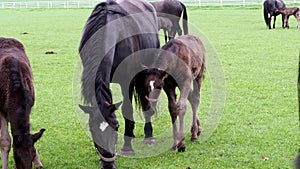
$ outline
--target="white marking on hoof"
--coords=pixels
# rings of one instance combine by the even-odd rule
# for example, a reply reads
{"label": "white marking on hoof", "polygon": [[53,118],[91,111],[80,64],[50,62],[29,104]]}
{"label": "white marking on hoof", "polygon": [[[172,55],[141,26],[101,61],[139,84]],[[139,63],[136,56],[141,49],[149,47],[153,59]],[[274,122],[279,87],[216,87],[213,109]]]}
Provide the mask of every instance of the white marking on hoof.
{"label": "white marking on hoof", "polygon": [[107,128],[109,124],[107,122],[103,121],[102,124],[101,122],[99,127],[102,132],[104,132],[106,128]]}

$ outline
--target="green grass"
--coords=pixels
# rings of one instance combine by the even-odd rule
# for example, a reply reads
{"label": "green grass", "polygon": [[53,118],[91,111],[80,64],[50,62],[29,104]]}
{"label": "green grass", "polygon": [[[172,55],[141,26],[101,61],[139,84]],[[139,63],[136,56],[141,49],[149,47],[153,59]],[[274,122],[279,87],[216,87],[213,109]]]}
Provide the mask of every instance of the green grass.
{"label": "green grass", "polygon": [[[277,29],[269,30],[265,27],[261,8],[223,8],[189,9],[189,21],[203,33],[215,47],[222,64],[226,80],[226,100],[224,112],[216,130],[206,141],[193,143],[189,141],[189,128],[185,128],[188,135],[186,141],[187,148],[185,153],[178,153],[171,151],[166,151],[153,157],[143,158],[118,158],[117,162],[118,168],[163,168],[174,168],[183,169],[188,168],[249,168],[261,169],[286,168],[292,168],[294,159],[300,146],[297,101],[297,74],[299,50],[299,30],[295,30],[295,18],[290,18],[290,30],[284,30],[280,28],[281,20],[277,18]],[[35,79],[36,101],[31,117],[32,133],[42,128],[48,129],[36,146],[40,153],[41,159],[46,169],[60,168],[73,169],[85,169],[98,168],[98,157],[94,151],[91,139],[86,133],[80,122],[78,109],[73,101],[73,77],[79,58],[77,50],[82,30],[92,9],[66,10],[61,9],[43,10],[25,10],[9,9],[0,11],[0,18],[1,36],[17,38],[24,44],[32,66]],[[211,103],[211,83],[209,74],[204,81],[199,116],[203,123],[204,131]],[[154,134],[158,136],[171,128],[170,116],[162,104],[159,110],[163,110],[157,116],[154,122]],[[143,137],[143,126],[142,121],[137,114],[138,122],[134,133],[139,138]],[[118,87],[113,85],[114,101],[121,100]],[[145,149],[143,145],[138,140],[133,143],[137,151]],[[57,55],[45,55],[45,51],[55,51]],[[9,166],[13,169],[13,159],[11,154]],[[119,118],[121,125],[121,133],[124,126],[123,119]],[[262,159],[268,157],[267,162]],[[20,34],[27,31],[26,35]],[[158,142],[158,147],[163,142]],[[150,152],[154,148],[148,148]]]}

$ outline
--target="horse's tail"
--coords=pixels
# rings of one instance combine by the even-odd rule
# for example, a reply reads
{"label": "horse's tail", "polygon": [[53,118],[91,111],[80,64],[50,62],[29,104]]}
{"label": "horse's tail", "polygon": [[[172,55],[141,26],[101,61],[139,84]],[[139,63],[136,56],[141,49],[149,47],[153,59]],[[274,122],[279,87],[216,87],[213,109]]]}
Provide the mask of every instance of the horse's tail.
{"label": "horse's tail", "polygon": [[263,8],[264,12],[264,19],[267,26],[269,26],[268,12],[268,6],[267,1],[264,1],[263,6],[264,10]]}
{"label": "horse's tail", "polygon": [[188,22],[188,17],[186,7],[181,1],[180,3],[183,9],[183,20],[182,21],[184,33],[185,35],[188,34],[188,24],[187,20]]}

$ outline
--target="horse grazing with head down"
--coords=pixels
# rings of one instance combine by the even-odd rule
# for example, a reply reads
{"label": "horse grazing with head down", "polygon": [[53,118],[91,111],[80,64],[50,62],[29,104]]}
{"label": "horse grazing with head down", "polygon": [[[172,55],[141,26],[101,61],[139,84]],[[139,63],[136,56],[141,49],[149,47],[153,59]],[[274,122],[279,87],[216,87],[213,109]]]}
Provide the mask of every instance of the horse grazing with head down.
{"label": "horse grazing with head down", "polygon": [[[184,35],[169,41],[166,45],[162,47],[162,50],[154,63],[147,69],[142,72],[140,76],[141,79],[145,79],[144,84],[140,89],[147,88],[148,90],[139,92],[143,92],[145,98],[151,102],[152,106],[155,107],[162,88],[166,92],[168,99],[168,105],[173,125],[173,138],[174,140],[173,149],[178,150],[180,152],[185,151],[185,145],[184,138],[185,140],[184,118],[186,111],[186,102],[189,101],[192,107],[193,114],[193,118],[191,130],[191,140],[196,141],[201,132],[200,123],[197,112],[200,101],[200,90],[203,78],[205,67],[205,49],[203,44],[199,38],[191,35]],[[180,91],[180,96],[178,102],[175,90],[178,86]],[[177,117],[179,117],[179,130],[178,127],[178,121]],[[193,89],[191,89],[191,85],[193,82]]]}
{"label": "horse grazing with head down", "polygon": [[291,8],[279,8],[275,10],[275,13],[283,14],[284,16],[284,28],[289,28],[289,26],[288,21],[290,16],[293,15],[295,16],[293,17],[295,17],[297,21],[296,27],[298,30],[298,26],[300,19],[300,12],[298,7],[295,7]]}
{"label": "horse grazing with head down", "polygon": [[[281,8],[285,8],[285,3],[281,0],[265,0],[263,3],[264,16],[265,22],[269,29],[271,29],[271,22],[272,16],[274,17],[273,28],[275,28],[276,16],[280,14],[279,13],[275,13],[276,9]],[[284,29],[284,15],[282,15],[282,26]]]}
{"label": "horse grazing with head down", "polygon": [[45,129],[41,129],[37,134],[30,134],[30,115],[31,109],[34,104],[34,94],[33,77],[30,65],[23,46],[20,42],[14,39],[6,38],[0,38],[0,109],[1,135],[0,139],[1,149],[2,169],[8,169],[8,156],[11,144],[11,139],[8,130],[8,123],[10,123],[13,140],[13,153],[15,164],[17,169],[32,169],[32,162],[36,168],[44,168],[41,162],[37,151],[34,146],[34,144],[42,135]]}
{"label": "horse grazing with head down", "polygon": [[[174,38],[177,32],[180,37],[182,34],[182,30],[179,23],[182,14],[182,23],[185,36],[187,33],[188,35],[188,25],[187,20],[188,22],[188,17],[186,7],[183,3],[177,0],[162,0],[164,1],[152,2],[151,3],[154,7],[157,13],[157,16],[160,17],[168,18],[172,23],[172,27],[171,30],[168,35],[169,39],[169,40]],[[167,36],[165,32],[165,37]],[[167,41],[168,40],[164,41],[167,42]]]}
{"label": "horse grazing with head down", "polygon": [[[116,168],[115,162],[117,154],[115,145],[117,144],[117,132],[119,125],[118,121],[114,112],[120,105],[120,103],[113,104],[112,95],[110,88],[110,83],[116,83],[120,84],[123,97],[122,112],[125,121],[124,144],[122,150],[121,155],[133,155],[134,152],[130,141],[135,137],[133,132],[134,126],[132,100],[133,94],[136,86],[140,86],[144,82],[132,79],[142,68],[139,63],[148,64],[152,62],[151,59],[155,55],[151,50],[155,51],[160,46],[157,27],[157,18],[155,10],[151,4],[144,0],[108,0],[108,1],[100,3],[95,7],[86,24],[79,47],[79,52],[83,66],[82,81],[82,93],[84,101],[87,106],[80,106],[85,112],[89,113],[89,124],[95,147],[100,156],[101,167],[106,168]],[[154,110],[149,110],[145,99],[142,106],[146,120],[145,129],[145,139],[152,139],[152,129],[151,120]]]}

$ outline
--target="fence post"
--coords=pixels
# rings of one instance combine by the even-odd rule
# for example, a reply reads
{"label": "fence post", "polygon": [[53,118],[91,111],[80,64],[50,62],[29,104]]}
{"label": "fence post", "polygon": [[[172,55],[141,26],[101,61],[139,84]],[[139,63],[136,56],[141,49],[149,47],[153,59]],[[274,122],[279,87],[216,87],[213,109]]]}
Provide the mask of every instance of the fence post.
{"label": "fence post", "polygon": [[223,4],[223,0],[220,0],[220,5],[222,8]]}
{"label": "fence post", "polygon": [[243,0],[243,6],[246,7],[246,0]]}
{"label": "fence post", "polygon": [[77,7],[80,8],[80,4],[79,0],[78,0]]}
{"label": "fence post", "polygon": [[198,6],[201,7],[201,0],[198,0]]}

